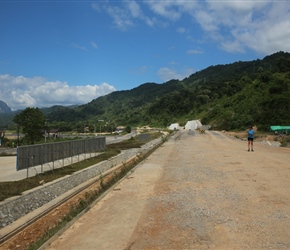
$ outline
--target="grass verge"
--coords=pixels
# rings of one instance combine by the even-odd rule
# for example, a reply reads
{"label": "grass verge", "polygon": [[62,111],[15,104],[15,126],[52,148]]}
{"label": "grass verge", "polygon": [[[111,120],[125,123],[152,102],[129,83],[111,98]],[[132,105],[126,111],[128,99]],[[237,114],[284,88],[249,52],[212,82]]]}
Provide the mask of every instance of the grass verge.
{"label": "grass verge", "polygon": [[130,171],[153,152],[158,148],[154,148],[147,153],[125,164],[120,168],[109,175],[104,177],[100,176],[98,188],[86,193],[81,199],[79,199],[77,203],[71,207],[68,213],[64,215],[61,219],[56,220],[55,225],[47,229],[43,235],[37,239],[25,249],[30,250],[34,250],[38,249],[53,236],[58,233],[66,227],[77,217],[83,212],[88,210],[91,206],[93,204],[97,201],[100,196],[120,180]]}
{"label": "grass verge", "polygon": [[[67,175],[69,175],[75,172],[86,168],[93,165],[109,159],[119,154],[123,150],[134,148],[139,148],[148,141],[140,141],[135,136],[130,139],[117,143],[108,145],[105,151],[101,154],[91,158],[61,168],[55,169],[52,171],[48,171],[44,173],[18,181],[0,182],[0,202],[8,198],[15,196],[20,195],[25,191],[32,189],[38,186],[42,185],[43,182],[47,183]],[[151,133],[149,141],[159,137],[162,135],[159,133]]]}

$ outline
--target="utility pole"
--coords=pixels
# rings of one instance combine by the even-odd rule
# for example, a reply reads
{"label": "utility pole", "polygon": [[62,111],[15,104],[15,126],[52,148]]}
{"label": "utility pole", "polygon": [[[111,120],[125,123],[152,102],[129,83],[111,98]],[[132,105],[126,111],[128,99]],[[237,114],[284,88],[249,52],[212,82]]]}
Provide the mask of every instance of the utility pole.
{"label": "utility pole", "polygon": [[44,133],[45,139],[45,144],[46,142],[46,136],[47,130],[46,132],[47,121],[45,121],[45,129]]}
{"label": "utility pole", "polygon": [[[105,120],[98,120],[99,122],[103,122]],[[101,123],[100,125],[100,135],[101,133]]]}

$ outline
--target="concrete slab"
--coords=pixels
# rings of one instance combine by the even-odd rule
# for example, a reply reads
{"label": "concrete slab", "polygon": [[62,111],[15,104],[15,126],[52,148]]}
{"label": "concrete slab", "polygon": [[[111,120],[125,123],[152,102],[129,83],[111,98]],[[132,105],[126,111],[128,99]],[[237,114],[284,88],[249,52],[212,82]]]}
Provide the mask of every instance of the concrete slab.
{"label": "concrete slab", "polygon": [[0,157],[0,182],[9,181],[17,180],[18,178],[22,179],[23,173],[17,173],[16,168],[16,156],[2,156],[4,157]]}
{"label": "concrete slab", "polygon": [[10,156],[0,157],[0,182],[11,181],[16,181],[24,179],[28,177],[31,177],[41,173],[66,166],[67,166],[73,163],[87,159],[93,157],[97,155],[96,153],[92,153],[90,154],[84,154],[77,156],[71,157],[57,161],[53,162],[50,162],[41,166],[41,165],[22,170],[17,171],[16,168],[16,160],[17,162],[16,156]]}

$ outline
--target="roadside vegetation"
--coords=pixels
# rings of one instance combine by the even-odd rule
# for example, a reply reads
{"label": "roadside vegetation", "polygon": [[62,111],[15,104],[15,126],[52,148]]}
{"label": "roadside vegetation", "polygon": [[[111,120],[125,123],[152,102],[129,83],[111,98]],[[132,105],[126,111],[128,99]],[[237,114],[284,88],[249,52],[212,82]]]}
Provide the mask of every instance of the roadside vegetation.
{"label": "roadside vegetation", "polygon": [[[31,108],[0,115],[0,138],[2,146],[14,148],[18,145],[28,145],[47,142],[53,142],[70,139],[55,138],[51,140],[50,134],[58,135],[53,131],[100,134],[106,133],[111,134],[117,133],[118,124],[122,124],[125,133],[129,133],[132,126],[154,126],[163,128],[177,122],[182,127],[190,120],[200,119],[203,125],[210,125],[213,130],[223,130],[239,139],[246,138],[245,129],[250,125],[256,125],[258,129],[255,135],[255,140],[272,140],[280,142],[282,146],[287,146],[290,142],[289,135],[270,135],[269,127],[273,125],[290,125],[290,53],[279,52],[258,60],[247,62],[236,62],[231,64],[211,66],[201,71],[197,72],[182,80],[171,80],[162,84],[150,83],[145,83],[131,90],[121,91],[116,91],[93,100],[89,103],[73,107],[55,106],[43,109]],[[92,158],[22,180],[13,182],[0,182],[0,201],[21,194],[25,191],[91,166],[119,154],[121,150],[139,147],[146,142],[133,137],[129,140],[109,145],[105,151],[99,155]],[[73,218],[108,188],[138,163],[134,162],[128,166],[123,167],[121,173],[106,181],[101,179],[100,190],[96,193],[88,194],[60,221],[65,224]],[[8,139],[4,134],[8,129],[13,131],[18,135],[18,139]],[[162,135],[159,133],[153,133],[150,140]],[[38,245],[45,241],[45,237],[37,243]],[[44,237],[54,233],[49,231]],[[30,249],[38,249],[35,245]],[[58,230],[62,225],[53,229]]]}
{"label": "roadside vegetation", "polygon": [[[140,148],[142,145],[147,143],[148,141],[139,141],[137,137],[131,137],[130,139],[118,143],[110,144],[106,146],[106,150],[102,153],[96,156],[73,164],[56,169],[52,171],[48,171],[44,173],[18,181],[4,182],[0,182],[0,202],[12,196],[21,195],[24,191],[29,190],[38,186],[42,185],[42,183],[47,183],[67,175],[69,175],[75,172],[86,168],[93,165],[109,159],[119,154],[123,150],[134,148]],[[155,139],[162,136],[163,134],[159,132],[151,133],[149,141]]]}
{"label": "roadside vegetation", "polygon": [[[104,96],[99,97],[84,105],[70,107],[58,106],[40,109],[45,117],[46,125],[42,123],[42,128],[57,129],[61,131],[96,132],[115,132],[118,125],[127,126],[134,126],[167,127],[173,123],[179,123],[182,127],[189,120],[201,119],[202,124],[211,125],[213,129],[222,130],[242,130],[251,125],[255,125],[261,130],[267,131],[268,127],[275,125],[290,126],[290,116],[288,115],[290,107],[290,53],[284,52],[277,52],[262,59],[244,62],[240,61],[225,65],[215,65],[194,73],[182,80],[172,79],[162,84],[152,83],[145,83],[133,89],[124,91],[116,91]],[[7,114],[0,115],[0,128],[17,130],[17,125],[12,120],[16,113]],[[17,121],[23,123],[22,118]]]}
{"label": "roadside vegetation", "polygon": [[[49,213],[30,226],[11,240],[11,242],[5,242],[9,249],[16,244],[18,245],[19,249],[34,250],[38,249],[53,236],[63,230],[67,225],[73,221],[97,202],[108,189],[112,187],[138,164],[158,148],[157,146],[148,152],[135,158],[128,162],[124,163],[117,169],[107,175],[100,175],[99,179],[94,184],[92,188],[84,190],[74,198],[70,200],[68,204],[64,204],[52,215]],[[106,151],[98,156],[57,170],[53,172],[47,172],[39,176],[35,176],[24,180],[10,183],[11,185],[7,186],[9,183],[0,183],[1,191],[12,188],[16,190],[19,186],[22,188],[17,191],[20,195],[24,191],[40,185],[40,180],[43,181],[48,182],[100,162],[108,159],[113,156],[119,154],[121,150],[140,147],[144,144],[151,140],[162,137],[162,141],[165,142],[168,137],[159,132],[154,133],[150,133],[150,138],[146,141],[138,141],[137,137],[132,137],[128,140],[118,143],[107,145]],[[7,197],[13,196],[13,194],[7,195]]]}
{"label": "roadside vegetation", "polygon": [[94,203],[96,203],[101,196],[105,192],[120,180],[132,169],[140,162],[145,158],[149,156],[155,149],[152,149],[151,151],[136,160],[123,165],[118,172],[114,172],[114,173],[107,176],[105,178],[101,176],[99,181],[97,190],[86,192],[78,201],[71,205],[70,209],[66,212],[62,214],[64,215],[59,219],[53,218],[50,219],[50,223],[55,224],[52,226],[47,228],[45,232],[38,237],[35,237],[35,241],[30,243],[26,250],[36,250],[38,249],[53,236],[58,233],[69,224],[78,217],[84,212],[88,210]]}

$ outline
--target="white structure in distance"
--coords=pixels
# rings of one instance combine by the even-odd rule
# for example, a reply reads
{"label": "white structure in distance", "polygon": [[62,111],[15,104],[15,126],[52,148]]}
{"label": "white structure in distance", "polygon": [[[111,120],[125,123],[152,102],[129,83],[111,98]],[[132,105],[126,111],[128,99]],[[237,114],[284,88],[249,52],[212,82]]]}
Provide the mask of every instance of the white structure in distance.
{"label": "white structure in distance", "polygon": [[[184,129],[189,130],[194,130],[198,128],[202,127],[202,125],[200,121],[201,120],[190,120],[192,121],[188,121],[185,126]],[[178,123],[174,123],[172,124],[167,128],[170,130],[179,130],[184,128],[182,127],[178,124]]]}
{"label": "white structure in distance", "polygon": [[188,121],[185,126],[185,129],[188,130],[194,130],[198,128],[202,127],[202,125],[200,121],[198,120],[191,120],[193,121]]}

